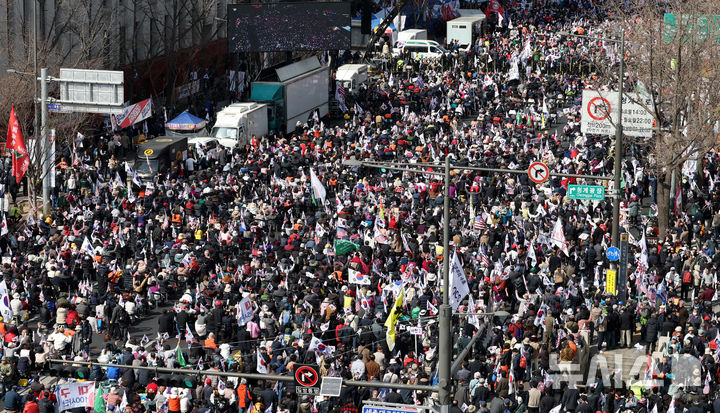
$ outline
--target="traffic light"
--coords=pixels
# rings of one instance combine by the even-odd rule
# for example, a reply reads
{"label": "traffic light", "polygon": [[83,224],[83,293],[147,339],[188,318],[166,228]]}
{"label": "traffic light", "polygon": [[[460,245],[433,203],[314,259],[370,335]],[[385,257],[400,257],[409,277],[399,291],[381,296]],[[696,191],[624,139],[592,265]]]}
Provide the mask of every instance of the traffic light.
{"label": "traffic light", "polygon": [[197,376],[189,376],[185,375],[187,376],[182,376],[182,383],[181,387],[188,388],[194,388],[198,385],[198,380]]}
{"label": "traffic light", "polygon": [[168,374],[159,374],[158,377],[157,384],[160,386],[172,386],[171,382],[173,377],[172,375]]}
{"label": "traffic light", "polygon": [[51,368],[50,367],[50,372],[51,376],[59,378],[64,378],[75,377],[75,367],[69,365],[53,364]]}
{"label": "traffic light", "polygon": [[88,367],[82,366],[80,367],[79,367],[75,370],[75,374],[78,379],[81,379],[88,380],[91,374],[91,370]]}
{"label": "traffic light", "polygon": [[193,375],[180,375],[162,374],[158,376],[157,383],[160,386],[172,387],[193,388],[197,385],[198,381],[197,376]]}

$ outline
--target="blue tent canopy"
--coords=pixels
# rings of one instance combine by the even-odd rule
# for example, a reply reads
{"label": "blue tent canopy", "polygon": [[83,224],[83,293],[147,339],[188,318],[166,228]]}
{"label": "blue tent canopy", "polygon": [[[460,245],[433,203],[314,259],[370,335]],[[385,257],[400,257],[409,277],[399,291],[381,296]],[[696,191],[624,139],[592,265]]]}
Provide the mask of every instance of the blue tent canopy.
{"label": "blue tent canopy", "polygon": [[179,115],[175,118],[170,121],[165,125],[166,129],[172,130],[191,131],[204,128],[207,122],[203,119],[195,116],[191,114],[186,110]]}

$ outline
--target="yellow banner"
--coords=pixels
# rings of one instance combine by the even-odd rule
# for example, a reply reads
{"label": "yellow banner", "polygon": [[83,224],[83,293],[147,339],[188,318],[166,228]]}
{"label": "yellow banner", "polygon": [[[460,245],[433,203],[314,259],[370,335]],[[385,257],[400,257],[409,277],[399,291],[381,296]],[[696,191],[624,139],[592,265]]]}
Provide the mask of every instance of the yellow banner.
{"label": "yellow banner", "polygon": [[606,293],[609,294],[615,295],[616,293],[616,271],[614,270],[607,270],[606,273]]}

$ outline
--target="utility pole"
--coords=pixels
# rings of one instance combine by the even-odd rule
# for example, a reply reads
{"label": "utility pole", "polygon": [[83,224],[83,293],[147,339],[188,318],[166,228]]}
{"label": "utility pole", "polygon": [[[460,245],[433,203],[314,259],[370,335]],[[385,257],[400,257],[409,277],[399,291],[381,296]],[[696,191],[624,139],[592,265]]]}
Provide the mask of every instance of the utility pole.
{"label": "utility pole", "polygon": [[[618,99],[617,104],[618,116],[615,125],[614,159],[613,182],[614,190],[613,211],[611,235],[611,245],[620,248],[620,230],[619,226],[622,173],[623,141],[622,106],[624,90],[624,76],[625,68],[624,64],[625,52],[625,32],[622,30],[619,38],[600,38],[592,36],[582,35],[565,32],[560,32],[559,35],[590,39],[594,41],[603,41],[620,45],[620,54],[618,88]],[[616,293],[623,302],[626,298],[625,281],[626,275],[617,273],[619,267],[618,262],[611,262],[611,270],[616,271],[616,276],[620,283],[616,287]]]}
{"label": "utility pole", "polygon": [[441,413],[448,413],[450,405],[450,376],[452,345],[451,347],[452,321],[451,307],[449,302],[449,207],[450,162],[448,154],[446,155],[444,165],[443,222],[443,300],[439,310],[439,345],[438,350],[439,354],[438,361],[438,399],[441,410]]}
{"label": "utility pole", "polygon": [[619,115],[616,125],[616,130],[614,148],[614,185],[616,195],[614,199],[613,208],[612,237],[612,245],[619,248],[619,227],[620,205],[620,191],[622,170],[621,159],[622,161],[623,142],[622,106],[624,89],[624,69],[625,39],[624,32],[619,41],[620,45],[619,80],[619,89],[617,106]]}
{"label": "utility pole", "polygon": [[33,74],[34,84],[34,135],[36,139],[36,149],[38,144],[38,132],[40,125],[39,121],[37,77],[38,75],[38,38],[37,15],[37,1],[33,0],[33,14],[32,12],[33,20],[33,30],[34,62],[34,70]]}
{"label": "utility pole", "polygon": [[43,178],[42,182],[43,196],[43,207],[44,215],[46,216],[50,213],[51,207],[49,202],[50,196],[50,178],[49,174],[50,168],[49,162],[54,162],[54,159],[49,159],[50,152],[50,144],[47,139],[48,95],[47,80],[48,82],[47,68],[41,68],[41,112],[42,116],[41,121],[41,133],[40,135],[41,143],[40,147],[42,151],[38,155],[42,155],[40,160],[42,164],[42,170]]}
{"label": "utility pole", "polygon": [[[623,126],[622,119],[623,115],[622,108],[624,85],[625,34],[623,30],[620,40],[619,82],[618,99],[617,105],[619,114],[616,126],[614,158],[614,181],[615,195],[613,205],[612,240],[612,246],[620,248],[619,220],[620,216],[621,181],[622,167],[621,163],[623,155]],[[616,276],[618,281],[616,285],[616,293],[621,301],[626,301],[626,274],[619,274],[619,271],[623,268],[619,265],[619,261],[614,261],[611,266],[616,272]]]}
{"label": "utility pole", "polygon": [[[38,104],[39,102],[38,89],[38,25],[37,0],[32,0],[33,6],[33,11],[32,15],[33,21],[33,36],[34,58],[33,85],[34,89],[34,128],[33,133],[35,140],[36,160],[39,155],[43,153],[42,150],[44,144],[40,137],[39,131],[41,130],[41,125],[39,121],[39,115]],[[28,186],[28,195],[33,197],[30,203],[31,207],[35,205],[36,197],[34,191],[30,191],[30,186],[35,185],[29,177],[27,178]]]}

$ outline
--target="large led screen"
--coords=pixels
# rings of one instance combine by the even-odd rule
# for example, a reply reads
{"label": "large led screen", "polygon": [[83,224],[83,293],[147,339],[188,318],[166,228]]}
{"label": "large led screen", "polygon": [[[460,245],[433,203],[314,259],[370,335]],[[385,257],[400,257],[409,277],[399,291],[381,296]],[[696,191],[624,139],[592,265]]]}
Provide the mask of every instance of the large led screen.
{"label": "large led screen", "polygon": [[238,4],[228,5],[228,35],[230,52],[285,51],[308,50],[330,50],[349,49],[351,44],[350,18],[350,2],[284,2],[282,3]]}

